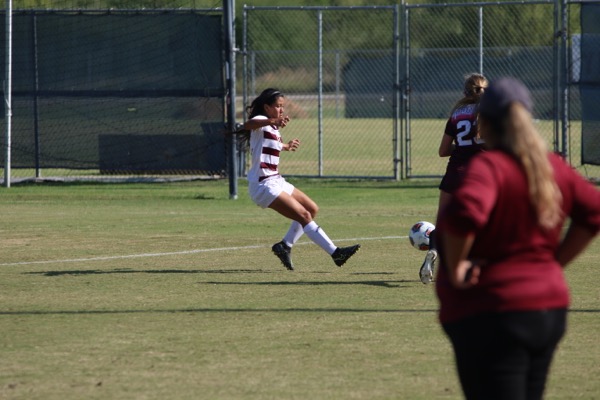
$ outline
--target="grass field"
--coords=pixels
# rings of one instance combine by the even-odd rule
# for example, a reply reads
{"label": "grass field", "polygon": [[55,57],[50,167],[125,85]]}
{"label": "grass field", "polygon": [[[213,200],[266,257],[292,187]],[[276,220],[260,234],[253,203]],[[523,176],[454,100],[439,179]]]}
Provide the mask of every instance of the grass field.
{"label": "grass field", "polygon": [[[461,399],[450,348],[436,320],[437,301],[432,286],[420,284],[417,273],[424,254],[411,248],[405,236],[410,225],[420,219],[433,220],[437,204],[437,181],[387,182],[291,180],[322,206],[317,220],[338,245],[361,243],[363,249],[342,268],[336,267],[326,254],[305,238],[294,248],[295,272],[285,271],[269,249],[287,231],[288,221],[273,212],[255,207],[247,197],[245,183],[240,180],[240,199],[229,201],[227,181],[150,184],[69,184],[20,185],[0,189],[0,328],[0,399]],[[558,350],[548,384],[546,399],[600,399],[599,291],[595,274],[600,261],[600,241],[596,241],[566,272],[573,293],[568,333]]]}

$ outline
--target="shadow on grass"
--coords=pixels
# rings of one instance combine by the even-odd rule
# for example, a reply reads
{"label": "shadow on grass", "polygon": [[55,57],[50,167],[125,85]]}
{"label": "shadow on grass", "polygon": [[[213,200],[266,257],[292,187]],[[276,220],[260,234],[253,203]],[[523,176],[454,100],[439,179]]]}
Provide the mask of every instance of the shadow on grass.
{"label": "shadow on grass", "polygon": [[[379,309],[367,308],[363,309],[357,308],[183,308],[181,309],[163,309],[135,310],[76,310],[12,311],[0,311],[0,316],[48,315],[97,315],[142,314],[163,313],[167,314],[188,313],[294,313],[374,313],[397,314],[430,313],[436,314],[438,309]],[[600,313],[600,309],[571,309],[568,313]]]}
{"label": "shadow on grass", "polygon": [[196,270],[174,269],[141,270],[123,269],[116,269],[112,270],[76,270],[54,271],[30,272],[24,274],[37,275],[42,275],[50,277],[68,275],[93,275],[116,274],[136,274],[140,273],[149,274],[210,274],[216,273],[221,274],[250,273],[269,273],[270,271],[247,269],[235,269],[227,270],[223,269],[213,270]]}
{"label": "shadow on grass", "polygon": [[[25,272],[22,274],[33,275],[41,275],[51,277],[58,276],[71,275],[75,276],[114,274],[238,274],[260,274],[283,273],[287,272],[283,270],[240,269],[191,269],[156,269],[144,270],[122,269],[115,269],[111,270],[75,270],[53,271]],[[388,272],[371,272],[367,273],[361,272],[349,273],[352,275],[391,275],[394,273]],[[327,274],[337,270],[333,269],[329,272],[321,271],[304,271],[312,274]],[[289,273],[294,274],[299,273],[295,271]]]}
{"label": "shadow on grass", "polygon": [[310,286],[325,286],[330,285],[334,286],[345,285],[363,285],[390,288],[400,288],[402,283],[413,283],[418,281],[404,280],[397,280],[393,281],[389,280],[374,280],[372,281],[278,281],[256,282],[225,282],[213,281],[201,282],[201,284],[214,285],[236,285],[281,286],[303,286],[301,285]]}
{"label": "shadow on grass", "polygon": [[[113,274],[239,274],[243,273],[254,274],[261,274],[280,273],[283,271],[271,271],[247,269],[217,270],[185,270],[183,269],[147,270],[115,269],[113,270],[77,270],[55,271],[27,272],[23,274],[34,275],[41,275],[50,277],[63,276],[83,276]],[[302,285],[311,286],[340,285],[364,285],[391,288],[399,288],[402,284],[418,282],[414,280],[358,280],[356,281],[274,281],[252,282],[236,282],[214,281],[200,282],[200,284],[215,285],[244,285],[273,286],[284,285],[297,286]],[[364,275],[368,274],[385,275],[393,275],[389,272],[375,273],[362,273],[351,273],[351,275]],[[294,271],[291,276],[296,275]],[[316,272],[309,272],[313,274]]]}
{"label": "shadow on grass", "polygon": [[112,314],[124,314],[179,313],[291,313],[383,313],[437,313],[438,309],[370,309],[348,308],[258,308],[254,309],[250,308],[185,308],[181,309],[165,309],[135,310],[59,310],[29,311],[0,311],[0,315],[70,315],[89,314],[93,315]]}

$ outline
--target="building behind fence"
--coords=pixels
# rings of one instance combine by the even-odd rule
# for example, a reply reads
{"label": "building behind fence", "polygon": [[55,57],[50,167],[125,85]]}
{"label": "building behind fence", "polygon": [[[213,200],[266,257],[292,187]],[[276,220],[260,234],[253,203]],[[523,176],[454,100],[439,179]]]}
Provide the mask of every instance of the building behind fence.
{"label": "building behind fence", "polygon": [[[286,137],[301,137],[302,149],[285,160],[283,173],[290,176],[379,179],[441,177],[448,159],[437,158],[437,150],[451,106],[461,97],[463,75],[479,71],[491,79],[509,74],[521,78],[534,94],[536,121],[550,148],[565,155],[572,165],[591,178],[600,179],[600,27],[600,1],[534,1],[345,7],[245,7],[237,19],[239,29],[237,67],[237,121],[244,121],[243,111],[255,95],[267,87],[277,87],[287,94],[287,110],[293,122],[281,132]],[[12,162],[16,177],[135,176],[153,174],[176,176],[226,176],[228,162],[224,127],[226,95],[221,10],[100,10],[58,11],[16,10],[14,16],[14,87]],[[239,147],[240,176],[247,165],[244,147]],[[529,16],[537,15],[535,27],[527,23]]]}

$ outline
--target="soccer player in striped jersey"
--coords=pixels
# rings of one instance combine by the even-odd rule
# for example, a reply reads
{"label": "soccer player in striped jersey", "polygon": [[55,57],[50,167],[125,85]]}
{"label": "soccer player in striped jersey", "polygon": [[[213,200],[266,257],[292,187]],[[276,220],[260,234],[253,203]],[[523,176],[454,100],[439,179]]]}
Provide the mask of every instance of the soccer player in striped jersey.
{"label": "soccer player in striped jersey", "polygon": [[284,113],[285,97],[279,90],[270,88],[263,91],[248,107],[248,119],[245,123],[243,129],[249,142],[252,164],[248,174],[248,191],[251,198],[259,207],[271,209],[292,220],[291,226],[281,241],[272,246],[272,251],[289,271],[294,269],[291,257],[291,249],[304,233],[331,256],[335,264],[340,267],[360,249],[359,244],[347,247],[337,247],[314,219],[318,211],[318,205],[306,194],[288,182],[278,172],[281,151],[297,151],[301,141],[296,138],[284,143],[279,130],[287,125],[290,120]]}

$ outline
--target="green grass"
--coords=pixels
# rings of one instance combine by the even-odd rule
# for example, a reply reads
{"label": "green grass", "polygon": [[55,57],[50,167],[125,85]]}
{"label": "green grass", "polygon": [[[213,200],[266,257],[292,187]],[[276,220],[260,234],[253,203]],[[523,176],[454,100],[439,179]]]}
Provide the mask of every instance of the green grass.
{"label": "green grass", "polygon": [[[240,199],[229,201],[227,181],[156,184],[74,184],[16,185],[9,189],[0,188],[0,206],[3,210],[0,237],[0,399],[462,399],[455,373],[450,347],[436,320],[437,301],[432,288],[417,281],[423,254],[411,248],[405,236],[410,225],[419,219],[434,220],[438,191],[433,181],[387,182],[291,180],[321,206],[318,222],[339,246],[360,242],[364,247],[344,268],[337,268],[324,252],[304,239],[294,248],[295,272],[284,271],[269,249],[285,233],[289,222],[272,211],[259,209],[247,199],[245,183],[240,181]],[[573,298],[569,330],[556,355],[547,390],[547,399],[593,399],[600,393],[597,332],[600,327],[598,289],[594,277],[600,261],[600,245],[598,241],[567,270]]]}

